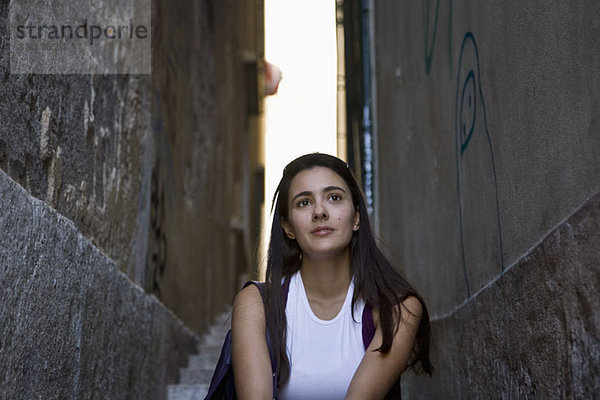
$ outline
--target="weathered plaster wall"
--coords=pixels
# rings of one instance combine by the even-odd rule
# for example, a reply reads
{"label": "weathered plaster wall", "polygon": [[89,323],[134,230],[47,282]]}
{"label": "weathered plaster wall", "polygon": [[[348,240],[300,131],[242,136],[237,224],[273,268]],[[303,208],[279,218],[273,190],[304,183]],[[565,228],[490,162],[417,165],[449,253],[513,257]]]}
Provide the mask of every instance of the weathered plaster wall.
{"label": "weathered plaster wall", "polygon": [[154,297],[146,294],[117,269],[116,264],[85,237],[74,223],[43,202],[33,197],[0,170],[0,296],[0,377],[1,397],[6,399],[129,398],[166,399],[166,384],[178,382],[178,368],[185,365],[188,354],[196,351],[197,338]]}
{"label": "weathered plaster wall", "polygon": [[[561,236],[552,253],[522,258],[538,247],[544,238],[578,209],[587,209],[592,223],[598,219],[597,207],[585,208],[600,189],[600,88],[600,4],[590,1],[572,3],[559,1],[460,2],[444,1],[399,2],[374,2],[375,67],[377,118],[377,159],[379,231],[392,257],[424,293],[433,316],[440,379],[430,383],[429,393],[442,394],[451,381],[457,398],[463,392],[475,398],[497,397],[502,393],[528,393],[523,388],[530,384],[547,393],[542,387],[557,385],[572,393],[589,393],[598,383],[589,384],[591,371],[598,371],[598,310],[584,313],[585,303],[598,304],[597,286],[586,284],[575,290],[555,291],[553,281],[581,285],[584,276],[597,280],[599,252],[592,236],[597,225],[581,230],[583,236]],[[532,367],[528,356],[564,350],[565,343],[577,343],[585,357],[557,358],[541,357],[543,373],[529,374],[530,383],[514,380],[501,383],[501,378],[521,376],[518,369]],[[582,379],[551,381],[558,377],[551,370],[567,367]],[[472,379],[481,367],[493,383],[487,385]],[[540,334],[539,328],[555,317],[562,322]],[[561,302],[550,315],[544,315],[549,300]],[[578,323],[594,329],[586,333],[575,328]],[[550,352],[543,343],[549,340],[558,343]],[[521,359],[521,348],[531,349]],[[503,358],[515,359],[499,366]],[[580,264],[578,256],[589,260]]]}

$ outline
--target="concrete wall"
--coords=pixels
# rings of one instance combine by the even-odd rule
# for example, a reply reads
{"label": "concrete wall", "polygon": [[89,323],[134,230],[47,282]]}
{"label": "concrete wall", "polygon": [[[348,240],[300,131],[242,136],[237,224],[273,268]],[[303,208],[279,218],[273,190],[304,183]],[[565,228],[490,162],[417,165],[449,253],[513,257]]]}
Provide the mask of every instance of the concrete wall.
{"label": "concrete wall", "polygon": [[[426,295],[434,321],[434,362],[439,368],[433,380],[406,378],[406,389],[415,397],[441,396],[449,391],[456,397],[483,398],[570,395],[589,396],[600,388],[598,379],[600,328],[597,308],[589,305],[600,304],[597,284],[599,251],[596,239],[599,215],[595,200],[600,188],[600,48],[600,6],[596,2],[526,1],[492,2],[421,1],[415,2],[377,1],[374,5],[374,28],[377,128],[377,171],[379,230],[391,256]],[[565,355],[575,346],[578,356]]]}
{"label": "concrete wall", "polygon": [[[262,167],[258,151],[261,114],[262,18],[260,2],[152,0],[152,75],[16,75],[10,73],[9,40],[0,41],[0,170],[0,274],[1,328],[0,355],[1,387],[19,398],[84,398],[99,389],[112,398],[163,398],[165,384],[177,382],[177,367],[195,347],[196,336],[229,304],[238,285],[239,274],[250,270],[258,225],[254,223],[260,200],[253,192]],[[9,30],[9,4],[0,2],[0,31],[5,38]],[[95,9],[118,14],[113,2],[95,3]]]}

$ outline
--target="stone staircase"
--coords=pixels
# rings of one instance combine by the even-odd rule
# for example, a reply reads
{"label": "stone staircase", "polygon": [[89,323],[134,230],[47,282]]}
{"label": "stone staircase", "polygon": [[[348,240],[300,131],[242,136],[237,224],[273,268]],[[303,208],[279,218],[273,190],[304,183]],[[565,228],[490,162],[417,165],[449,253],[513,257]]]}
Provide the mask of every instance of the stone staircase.
{"label": "stone staircase", "polygon": [[199,348],[199,354],[190,356],[188,363],[188,367],[180,370],[180,383],[176,385],[169,385],[168,390],[168,400],[202,400],[206,396],[215,366],[218,360],[223,342],[230,327],[231,310],[230,309],[225,312],[216,318],[214,323],[202,338]]}

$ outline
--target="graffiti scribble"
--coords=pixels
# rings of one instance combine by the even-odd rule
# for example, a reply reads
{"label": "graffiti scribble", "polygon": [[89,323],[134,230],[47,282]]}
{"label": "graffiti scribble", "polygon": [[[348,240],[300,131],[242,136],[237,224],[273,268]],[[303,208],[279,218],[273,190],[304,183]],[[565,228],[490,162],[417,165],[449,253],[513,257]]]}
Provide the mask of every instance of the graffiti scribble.
{"label": "graffiti scribble", "polygon": [[468,297],[470,297],[473,284],[481,286],[486,282],[481,270],[497,265],[504,271],[502,234],[499,211],[497,179],[492,144],[488,127],[485,103],[481,83],[479,55],[475,37],[471,32],[467,32],[463,39],[458,64],[455,109],[455,143],[457,171],[457,192],[462,262]]}

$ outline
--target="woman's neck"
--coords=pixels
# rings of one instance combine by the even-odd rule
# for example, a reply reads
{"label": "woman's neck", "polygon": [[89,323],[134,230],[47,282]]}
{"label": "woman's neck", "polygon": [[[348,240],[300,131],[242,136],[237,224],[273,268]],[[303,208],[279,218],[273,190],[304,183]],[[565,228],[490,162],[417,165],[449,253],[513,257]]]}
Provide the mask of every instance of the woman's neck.
{"label": "woman's neck", "polygon": [[350,267],[350,259],[349,252],[337,257],[322,259],[316,259],[304,254],[300,271],[305,288],[308,296],[323,301],[337,300],[346,295],[351,280]]}

